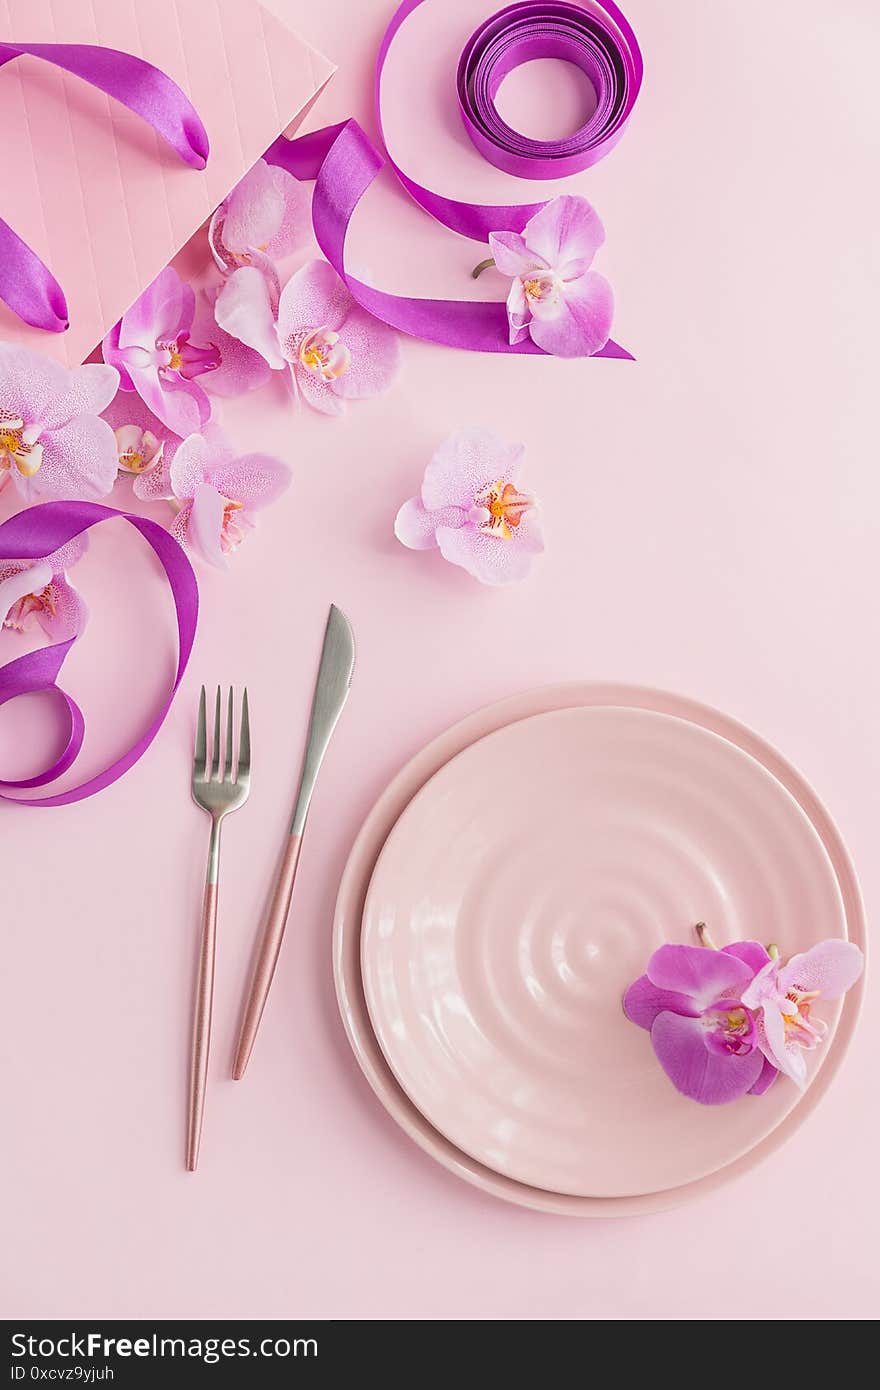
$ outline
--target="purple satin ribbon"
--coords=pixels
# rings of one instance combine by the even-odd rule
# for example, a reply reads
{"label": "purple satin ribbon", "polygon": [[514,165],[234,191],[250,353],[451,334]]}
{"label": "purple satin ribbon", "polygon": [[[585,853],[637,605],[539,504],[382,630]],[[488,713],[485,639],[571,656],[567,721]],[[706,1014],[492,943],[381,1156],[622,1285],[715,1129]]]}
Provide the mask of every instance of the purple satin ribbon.
{"label": "purple satin ribbon", "polygon": [[0,564],[4,560],[43,559],[93,526],[109,519],[122,518],[139,531],[159,558],[172,591],[178,626],[178,663],[171,689],[163,699],[157,716],[129,748],[100,773],[70,790],[31,800],[6,796],[3,789],[39,788],[53,782],[72,766],[80,752],[85,730],[84,716],[75,701],[56,684],[62,665],[78,636],[25,654],[0,667],[0,707],[18,695],[55,690],[63,703],[67,725],[66,745],[59,758],[46,770],[25,780],[0,780],[0,800],[33,807],[59,806],[80,801],[112,784],[136,763],[151,744],[162,725],[185,672],[195,636],[198,612],[198,589],[193,569],[177,541],[161,526],[152,520],[92,502],[48,502],[23,510],[0,525]]}
{"label": "purple satin ribbon", "polygon": [[[579,4],[547,0],[509,6],[479,28],[466,45],[458,68],[458,93],[465,125],[481,152],[502,168],[506,161],[526,161],[531,178],[556,177],[586,168],[607,153],[619,138],[639,92],[643,65],[635,35],[613,0],[585,0]],[[496,301],[453,301],[396,296],[363,284],[346,270],[345,245],[350,221],[360,200],[386,162],[415,201],[445,226],[478,242],[486,242],[491,231],[519,231],[546,204],[483,205],[444,198],[414,181],[388,156],[383,156],[356,121],[351,120],[292,140],[280,137],[265,154],[266,161],[283,167],[299,179],[316,179],[312,211],[315,233],[323,252],[361,306],[390,326],[420,339],[471,351],[545,355],[529,337],[510,345],[506,306]],[[566,56],[574,62],[576,56],[596,89],[597,107],[587,123],[566,141],[535,142],[506,128],[495,130],[490,109],[503,76],[519,64],[543,56]],[[389,50],[403,23],[424,0],[403,0],[383,37],[377,61],[375,95],[380,134],[387,148],[382,120],[381,81]],[[631,354],[611,339],[595,356],[633,360]]]}
{"label": "purple satin ribbon", "polygon": [[[133,54],[93,45],[67,44],[29,44],[0,42],[0,67],[18,56],[27,55],[45,60],[85,80],[145,119],[190,167],[204,169],[209,153],[208,137],[199,115],[180,87],[160,69]],[[62,332],[69,326],[68,311],[63,289],[38,255],[0,217],[0,297],[26,324],[52,332]]]}

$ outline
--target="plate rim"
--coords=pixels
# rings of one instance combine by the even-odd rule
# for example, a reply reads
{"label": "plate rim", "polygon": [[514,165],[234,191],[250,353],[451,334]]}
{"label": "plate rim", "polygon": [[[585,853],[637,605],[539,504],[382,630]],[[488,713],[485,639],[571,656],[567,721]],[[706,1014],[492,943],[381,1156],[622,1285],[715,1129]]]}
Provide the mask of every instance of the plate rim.
{"label": "plate rim", "polygon": [[399,769],[367,813],[350,850],[338,889],[332,932],[332,963],[337,1002],[349,1044],[368,1083],[391,1117],[418,1146],[443,1167],[479,1189],[508,1202],[548,1213],[584,1217],[612,1217],[666,1210],[714,1190],[759,1164],[791,1136],[815,1109],[842,1064],[857,1024],[864,994],[865,974],[845,999],[831,1048],[805,1096],[768,1136],[728,1165],[680,1186],[656,1192],[619,1197],[590,1197],[553,1193],[496,1173],[452,1144],[418,1111],[394,1076],[371,1026],[360,970],[360,941],[363,907],[375,864],[390,832],[412,799],[441,767],[487,734],[535,715],[563,709],[597,706],[642,709],[677,716],[730,741],[759,762],[793,797],[815,829],[832,864],[843,901],[847,933],[867,953],[864,903],[853,863],[837,825],[807,779],[770,744],[738,720],[693,698],[647,685],[584,680],[534,687],[482,706],[429,740]]}

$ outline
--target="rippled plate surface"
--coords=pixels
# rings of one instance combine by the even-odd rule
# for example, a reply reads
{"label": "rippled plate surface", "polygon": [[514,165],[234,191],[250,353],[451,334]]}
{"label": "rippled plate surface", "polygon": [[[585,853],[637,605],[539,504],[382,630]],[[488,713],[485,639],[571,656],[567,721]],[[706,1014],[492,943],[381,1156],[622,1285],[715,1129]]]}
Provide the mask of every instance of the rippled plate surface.
{"label": "rippled plate surface", "polygon": [[[401,815],[379,856],[366,900],[362,937],[363,984],[374,1029],[395,1076],[422,1114],[457,1147],[508,1178],[550,1191],[594,1198],[631,1196],[692,1183],[738,1158],[768,1135],[800,1099],[796,1087],[784,1078],[761,1100],[749,1097],[723,1107],[701,1107],[679,1096],[654,1060],[648,1034],[629,1023],[621,1012],[621,995],[662,941],[693,941],[693,922],[706,919],[719,943],[750,936],[777,941],[784,956],[846,931],[845,911],[834,869],[813,824],[789,792],[750,754],[703,728],[667,714],[624,708],[586,708],[549,713],[518,722],[475,743],[437,772]],[[833,1030],[840,1008],[830,1004],[824,1014]]]}
{"label": "rippled plate surface", "polygon": [[817,1104],[837,1074],[856,1025],[864,992],[864,978],[846,995],[837,1031],[823,1064],[803,1099],[766,1138],[738,1159],[697,1181],[640,1195],[611,1198],[582,1197],[556,1193],[518,1182],[493,1170],[454,1145],[422,1115],[398,1083],[373,1032],[365,1000],[360,965],[361,926],[366,896],[378,855],[399,815],[422,785],[453,756],[489,733],[540,712],[566,708],[604,706],[643,708],[671,714],[716,733],[755,757],[795,798],[816,829],[831,860],[844,901],[850,939],[867,948],[864,909],[853,865],[835,824],[812,788],[789,762],[750,729],[716,709],[671,692],[619,683],[580,681],[530,689],[477,710],[427,743],[394,777],[368,814],[351,850],[339,887],[333,929],[333,971],[341,1018],[355,1058],[374,1093],[403,1132],[428,1156],[466,1183],[498,1198],[545,1213],[599,1219],[663,1211],[711,1192],[754,1168],[792,1135]]}

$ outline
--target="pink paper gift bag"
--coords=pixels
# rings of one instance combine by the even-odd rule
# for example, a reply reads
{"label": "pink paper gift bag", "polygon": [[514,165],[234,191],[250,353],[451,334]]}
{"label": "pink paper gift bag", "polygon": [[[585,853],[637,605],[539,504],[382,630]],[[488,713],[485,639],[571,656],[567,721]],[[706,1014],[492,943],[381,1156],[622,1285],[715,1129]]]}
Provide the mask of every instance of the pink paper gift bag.
{"label": "pink paper gift bag", "polygon": [[189,168],[143,120],[88,83],[35,57],[23,56],[0,66],[0,115],[4,173],[0,214],[42,259],[64,289],[71,325],[65,333],[49,333],[26,325],[0,301],[0,339],[24,344],[72,365],[81,362],[279,134],[292,131],[333,73],[333,65],[252,0],[90,0],[0,0],[0,41],[35,44],[57,42],[95,44],[128,52],[149,61],[178,83],[194,105],[207,130],[211,153],[204,171]]}

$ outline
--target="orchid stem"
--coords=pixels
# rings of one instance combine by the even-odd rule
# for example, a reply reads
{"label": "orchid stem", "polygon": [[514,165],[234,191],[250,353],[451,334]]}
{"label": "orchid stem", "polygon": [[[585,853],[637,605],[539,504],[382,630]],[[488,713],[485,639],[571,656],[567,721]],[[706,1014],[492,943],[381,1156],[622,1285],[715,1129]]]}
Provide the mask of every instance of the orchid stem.
{"label": "orchid stem", "polygon": [[710,949],[717,950],[719,949],[713,940],[709,932],[705,922],[700,922],[695,925],[695,929],[701,945]]}
{"label": "orchid stem", "polygon": [[490,256],[478,264],[472,271],[472,278],[477,279],[485,270],[495,266],[495,258]]}

